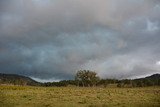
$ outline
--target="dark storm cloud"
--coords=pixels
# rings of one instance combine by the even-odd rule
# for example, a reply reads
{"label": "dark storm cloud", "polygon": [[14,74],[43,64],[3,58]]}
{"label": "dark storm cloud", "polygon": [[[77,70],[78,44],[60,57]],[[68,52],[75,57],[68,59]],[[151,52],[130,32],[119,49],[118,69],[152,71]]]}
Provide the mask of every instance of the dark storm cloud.
{"label": "dark storm cloud", "polygon": [[160,67],[157,63],[160,59],[159,51],[160,53],[160,2],[157,0],[84,0],[18,0],[1,0],[0,3],[0,72],[5,73],[13,73],[20,74],[42,79],[48,79],[52,78],[57,79],[71,79],[78,69],[86,69],[95,70],[98,74],[100,76],[104,78],[108,77],[113,78],[127,78],[144,75],[160,72]]}

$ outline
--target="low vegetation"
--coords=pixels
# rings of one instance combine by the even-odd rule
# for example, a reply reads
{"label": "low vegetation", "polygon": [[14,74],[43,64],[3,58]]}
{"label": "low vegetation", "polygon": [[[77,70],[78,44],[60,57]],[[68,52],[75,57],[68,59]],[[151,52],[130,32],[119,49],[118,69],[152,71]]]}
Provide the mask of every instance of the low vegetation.
{"label": "low vegetation", "polygon": [[41,87],[21,86],[0,86],[0,107],[160,107],[160,87],[130,88],[110,88],[90,87]]}
{"label": "low vegetation", "polygon": [[71,85],[82,87],[96,87],[94,86],[102,87],[106,87],[111,85],[115,87],[115,86],[118,87],[129,87],[127,88],[136,87],[141,87],[156,86],[160,86],[160,74],[155,74],[151,76],[145,78],[133,79],[134,80],[128,79],[119,80],[117,79],[100,79],[95,72],[87,70],[80,70],[80,72],[79,70],[75,76],[75,80],[65,80],[58,82],[48,82],[43,84],[43,86],[64,86],[62,87],[66,86]]}
{"label": "low vegetation", "polygon": [[87,70],[81,70],[77,72],[74,80],[65,80],[57,82],[53,82],[41,83],[35,81],[27,77],[17,75],[5,74],[0,74],[0,107],[160,107],[160,74],[155,74],[151,76],[144,78],[136,79],[132,80],[126,79],[122,80],[110,79],[100,79],[95,72]]}
{"label": "low vegetation", "polygon": [[0,84],[18,85],[23,86],[42,86],[49,87],[53,86],[60,87],[72,86],[87,87],[107,87],[113,85],[111,86],[118,87],[129,87],[127,88],[136,87],[141,87],[156,86],[160,86],[160,74],[155,74],[151,76],[143,78],[136,79],[130,80],[132,79],[125,79],[121,80],[115,79],[102,79],[98,77],[96,72],[91,71],[87,70],[81,70],[76,73],[75,78],[74,80],[63,80],[58,82],[54,82],[40,83],[35,81],[28,77],[18,75],[8,74],[0,74]]}

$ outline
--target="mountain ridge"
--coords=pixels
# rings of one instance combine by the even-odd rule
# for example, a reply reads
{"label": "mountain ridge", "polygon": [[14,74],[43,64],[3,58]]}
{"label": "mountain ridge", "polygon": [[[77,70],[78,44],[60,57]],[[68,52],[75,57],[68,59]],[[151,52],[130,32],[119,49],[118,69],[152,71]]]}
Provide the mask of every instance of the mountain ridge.
{"label": "mountain ridge", "polygon": [[[76,85],[76,81],[72,80],[65,80],[58,82],[48,82],[44,83],[38,82],[35,80],[29,77],[16,74],[8,74],[0,73],[0,86],[1,84],[12,85],[21,85],[36,86],[66,86],[72,84],[72,85]],[[158,84],[159,86],[160,82],[159,84],[160,80],[160,74],[156,73],[158,74],[153,74],[149,76],[147,76],[143,78],[131,79],[133,80],[128,79],[120,80],[115,80],[119,82],[116,83],[122,83],[124,84],[126,80],[128,81],[132,81],[136,83],[138,83],[139,81],[139,83],[143,81],[143,82],[148,84],[151,85]],[[140,85],[141,87],[141,84]]]}
{"label": "mountain ridge", "polygon": [[40,85],[40,83],[34,80],[29,77],[21,75],[15,74],[8,74],[0,73],[0,84],[4,84],[19,85],[26,85],[35,86]]}

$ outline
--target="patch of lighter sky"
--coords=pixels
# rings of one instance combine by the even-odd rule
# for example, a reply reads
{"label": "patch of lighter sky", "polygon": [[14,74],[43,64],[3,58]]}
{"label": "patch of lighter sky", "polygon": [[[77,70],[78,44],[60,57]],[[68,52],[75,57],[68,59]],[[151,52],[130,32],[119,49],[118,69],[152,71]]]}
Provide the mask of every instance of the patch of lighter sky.
{"label": "patch of lighter sky", "polygon": [[160,61],[158,61],[157,60],[156,65],[160,66]]}
{"label": "patch of lighter sky", "polygon": [[147,29],[146,30],[150,32],[153,32],[159,29],[158,26],[159,25],[155,22],[151,22],[150,20],[147,20]]}
{"label": "patch of lighter sky", "polygon": [[51,1],[49,0],[31,0],[37,4],[41,5],[45,5],[49,3]]}
{"label": "patch of lighter sky", "polygon": [[33,77],[29,77],[38,82],[44,83],[49,82],[59,82],[60,80],[54,78],[46,79],[42,79]]}

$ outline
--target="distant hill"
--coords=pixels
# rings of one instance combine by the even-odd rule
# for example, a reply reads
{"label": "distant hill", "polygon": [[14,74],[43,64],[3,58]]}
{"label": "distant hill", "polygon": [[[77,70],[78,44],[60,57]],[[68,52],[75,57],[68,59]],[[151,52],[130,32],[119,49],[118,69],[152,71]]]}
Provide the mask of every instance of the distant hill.
{"label": "distant hill", "polygon": [[132,80],[133,82],[137,84],[137,86],[143,87],[144,86],[160,86],[160,74],[153,74],[153,75],[142,78]]}
{"label": "distant hill", "polygon": [[160,79],[160,74],[154,74],[152,75],[144,78],[147,79]]}
{"label": "distant hill", "polygon": [[[4,74],[0,73],[0,84],[13,85],[21,85],[38,86],[55,86],[59,87],[62,86],[75,85],[75,86],[77,85],[77,81],[73,80],[65,80],[57,82],[51,82],[41,83],[34,80],[28,77],[14,74]],[[116,87],[137,87],[154,86],[160,86],[160,74],[153,74],[153,75],[142,78],[134,79],[133,80],[127,79],[122,80],[110,79],[100,79],[100,80],[97,84],[96,86],[100,86],[102,85],[106,86],[108,84],[114,84],[118,86]]]}
{"label": "distant hill", "polygon": [[160,80],[160,74],[153,74],[153,75],[142,78],[134,79],[135,80],[141,80],[141,81],[145,80],[156,81]]}
{"label": "distant hill", "polygon": [[40,86],[38,85],[42,84],[28,77],[15,74],[4,74],[0,73],[0,84],[5,84],[9,85],[7,84],[12,85],[25,85],[36,86]]}

